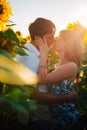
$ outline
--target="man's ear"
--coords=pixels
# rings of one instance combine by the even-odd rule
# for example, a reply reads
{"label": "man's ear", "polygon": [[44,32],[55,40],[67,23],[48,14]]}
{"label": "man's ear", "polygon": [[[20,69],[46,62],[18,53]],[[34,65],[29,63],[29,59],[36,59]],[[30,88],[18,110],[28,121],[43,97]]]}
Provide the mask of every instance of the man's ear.
{"label": "man's ear", "polygon": [[36,35],[35,38],[35,40],[36,42],[39,38],[40,37]]}
{"label": "man's ear", "polygon": [[35,47],[39,50],[38,43],[39,36],[35,36],[34,43]]}

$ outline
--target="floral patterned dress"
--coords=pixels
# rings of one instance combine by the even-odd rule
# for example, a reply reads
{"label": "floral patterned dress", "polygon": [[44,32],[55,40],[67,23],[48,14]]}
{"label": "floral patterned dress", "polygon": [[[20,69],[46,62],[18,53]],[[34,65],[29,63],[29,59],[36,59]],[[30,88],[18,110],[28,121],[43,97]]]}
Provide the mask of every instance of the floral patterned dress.
{"label": "floral patterned dress", "polygon": [[[58,130],[56,129],[61,130],[67,130],[71,124],[75,123],[79,118],[80,116],[80,114],[75,104],[73,103],[65,103],[61,105],[59,105],[59,104],[54,107],[51,107],[50,110],[51,114],[53,118],[52,122],[53,126],[52,124],[51,129]],[[65,80],[61,82],[60,82],[57,84],[52,85],[48,85],[49,92],[55,94],[67,94],[71,92],[74,86],[74,83],[70,81],[66,80]]]}

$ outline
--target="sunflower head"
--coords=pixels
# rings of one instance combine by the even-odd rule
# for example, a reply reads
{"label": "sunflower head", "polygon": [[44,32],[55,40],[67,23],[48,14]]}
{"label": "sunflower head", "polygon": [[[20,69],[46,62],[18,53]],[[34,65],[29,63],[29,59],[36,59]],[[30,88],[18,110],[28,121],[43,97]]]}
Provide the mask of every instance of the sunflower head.
{"label": "sunflower head", "polygon": [[10,3],[5,0],[0,0],[0,30],[3,30],[5,26],[5,24],[9,22],[9,20],[10,16],[14,15],[12,13],[12,9]]}
{"label": "sunflower head", "polygon": [[3,7],[1,3],[0,5],[0,14],[4,13],[3,12]]}

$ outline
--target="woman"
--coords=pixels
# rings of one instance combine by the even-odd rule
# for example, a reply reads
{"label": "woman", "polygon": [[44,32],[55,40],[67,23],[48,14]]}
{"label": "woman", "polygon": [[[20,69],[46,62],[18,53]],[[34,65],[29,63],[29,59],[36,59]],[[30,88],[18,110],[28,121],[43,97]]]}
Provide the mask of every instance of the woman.
{"label": "woman", "polygon": [[[55,42],[54,49],[59,52],[60,60],[59,64],[58,65],[55,70],[50,73],[47,73],[47,56],[49,51],[49,47],[47,46],[45,38],[43,38],[43,41],[40,37],[38,41],[38,47],[39,45],[41,55],[40,56],[40,64],[39,71],[40,83],[47,83],[48,85],[49,92],[55,94],[66,94],[71,92],[74,88],[74,81],[76,78],[77,73],[77,69],[80,67],[81,61],[82,52],[81,49],[81,40],[79,36],[75,31],[71,30],[62,30],[59,35],[59,37]],[[53,118],[53,129],[64,130],[68,130],[70,126],[74,123],[76,123],[79,119],[80,115],[78,110],[75,104],[73,103],[63,103],[65,104],[55,105],[55,107],[51,107],[50,110],[51,113]]]}

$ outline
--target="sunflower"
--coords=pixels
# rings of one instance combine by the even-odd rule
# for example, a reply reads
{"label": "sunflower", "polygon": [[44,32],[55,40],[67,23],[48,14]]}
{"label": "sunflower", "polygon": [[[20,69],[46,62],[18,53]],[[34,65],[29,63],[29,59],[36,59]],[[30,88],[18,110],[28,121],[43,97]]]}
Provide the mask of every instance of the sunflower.
{"label": "sunflower", "polygon": [[10,16],[14,14],[12,14],[12,9],[10,3],[5,0],[0,0],[0,30],[4,28],[5,24],[9,21]]}

